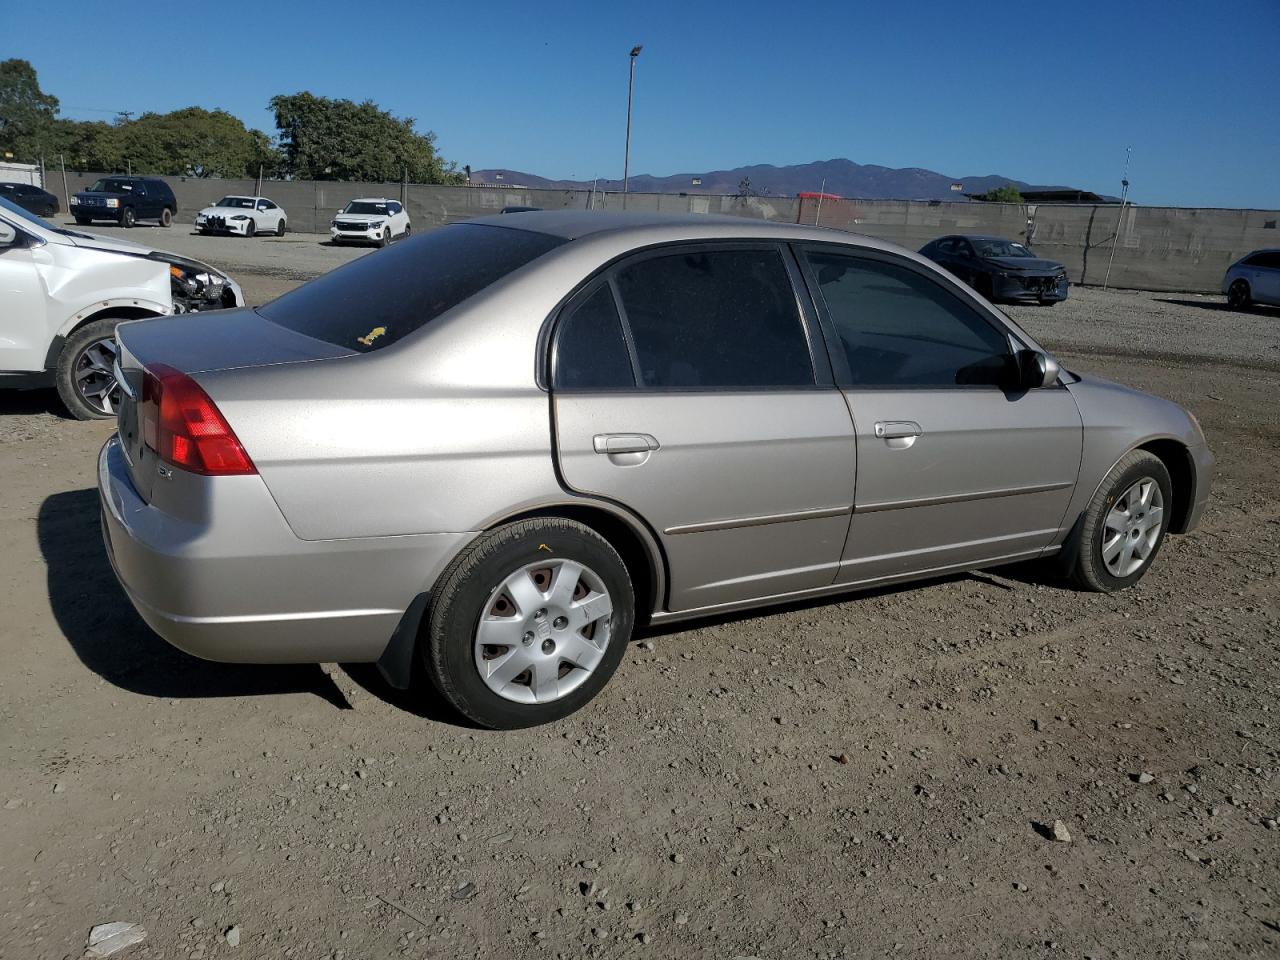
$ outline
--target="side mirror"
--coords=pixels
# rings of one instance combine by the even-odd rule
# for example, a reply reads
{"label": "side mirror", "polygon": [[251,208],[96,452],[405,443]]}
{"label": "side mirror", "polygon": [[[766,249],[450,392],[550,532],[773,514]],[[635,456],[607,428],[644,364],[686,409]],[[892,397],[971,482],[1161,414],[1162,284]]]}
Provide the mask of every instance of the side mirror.
{"label": "side mirror", "polygon": [[1058,363],[1052,357],[1035,350],[1025,349],[1017,352],[1016,357],[1019,388],[1025,390],[1035,389],[1050,386],[1057,381],[1060,370]]}
{"label": "side mirror", "polygon": [[18,235],[16,229],[4,221],[0,221],[0,247],[9,247],[16,244]]}

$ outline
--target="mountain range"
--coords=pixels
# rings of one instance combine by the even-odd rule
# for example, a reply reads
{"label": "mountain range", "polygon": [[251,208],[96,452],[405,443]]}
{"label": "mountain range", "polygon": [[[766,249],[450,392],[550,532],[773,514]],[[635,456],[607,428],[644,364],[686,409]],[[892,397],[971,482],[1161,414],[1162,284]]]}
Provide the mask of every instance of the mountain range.
{"label": "mountain range", "polygon": [[[662,177],[645,174],[631,176],[629,190],[640,193],[737,194],[743,181],[750,180],[750,190],[757,194],[785,197],[804,192],[823,192],[840,196],[863,199],[917,199],[962,200],[965,194],[981,193],[1007,184],[1023,189],[1068,189],[1031,184],[1011,177],[996,175],[956,177],[921,168],[893,168],[876,165],[864,165],[841,158],[787,166],[762,164],[698,173],[685,173]],[[506,169],[486,169],[472,172],[472,183],[509,185],[543,189],[592,189],[593,181],[550,179],[526,172]],[[596,190],[621,191],[622,180],[595,180]],[[952,184],[963,184],[963,190],[953,191]]]}

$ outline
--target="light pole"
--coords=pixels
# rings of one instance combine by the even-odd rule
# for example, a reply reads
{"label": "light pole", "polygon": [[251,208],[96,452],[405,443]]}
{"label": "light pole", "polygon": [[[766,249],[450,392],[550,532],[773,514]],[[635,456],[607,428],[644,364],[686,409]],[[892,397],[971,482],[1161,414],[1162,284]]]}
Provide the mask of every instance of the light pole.
{"label": "light pole", "polygon": [[642,45],[636,45],[630,50],[626,130],[626,140],[624,160],[624,171],[623,208],[626,209],[626,200],[629,189],[629,157],[631,130],[632,96],[634,81],[635,62],[642,49]]}

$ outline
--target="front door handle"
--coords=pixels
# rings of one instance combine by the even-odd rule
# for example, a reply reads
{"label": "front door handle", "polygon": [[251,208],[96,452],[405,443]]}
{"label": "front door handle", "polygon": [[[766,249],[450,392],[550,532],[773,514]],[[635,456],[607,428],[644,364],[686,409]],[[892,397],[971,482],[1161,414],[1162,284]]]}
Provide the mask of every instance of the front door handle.
{"label": "front door handle", "polygon": [[647,434],[600,434],[593,437],[593,448],[596,453],[609,455],[643,453],[658,450],[660,445],[656,438]]}
{"label": "front door handle", "polygon": [[918,423],[911,421],[882,421],[874,423],[874,432],[876,437],[884,440],[916,438],[924,432]]}

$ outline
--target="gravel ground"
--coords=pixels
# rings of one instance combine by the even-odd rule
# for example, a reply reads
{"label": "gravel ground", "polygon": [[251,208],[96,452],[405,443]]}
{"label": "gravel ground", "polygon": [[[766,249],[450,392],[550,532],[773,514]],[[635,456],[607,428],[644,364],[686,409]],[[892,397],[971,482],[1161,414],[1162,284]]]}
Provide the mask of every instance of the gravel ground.
{"label": "gravel ground", "polygon": [[[1170,540],[1138,588],[1109,597],[1077,593],[1016,567],[639,636],[613,682],[590,708],[552,727],[504,734],[467,729],[424,694],[399,695],[364,667],[250,667],[200,663],[149,633],[112,580],[99,539],[93,456],[112,427],[66,421],[46,393],[0,396],[0,581],[7,596],[0,636],[0,959],[80,958],[91,926],[115,920],[141,923],[149,937],[124,956],[144,958],[643,957],[1263,957],[1280,953],[1280,639],[1276,559],[1280,546],[1280,313],[1228,314],[1217,300],[1082,290],[1058,308],[1010,311],[1072,366],[1170,397],[1196,412],[1220,461],[1214,499],[1198,532]],[[266,271],[237,273],[254,302],[274,295],[303,268],[283,253]]]}

